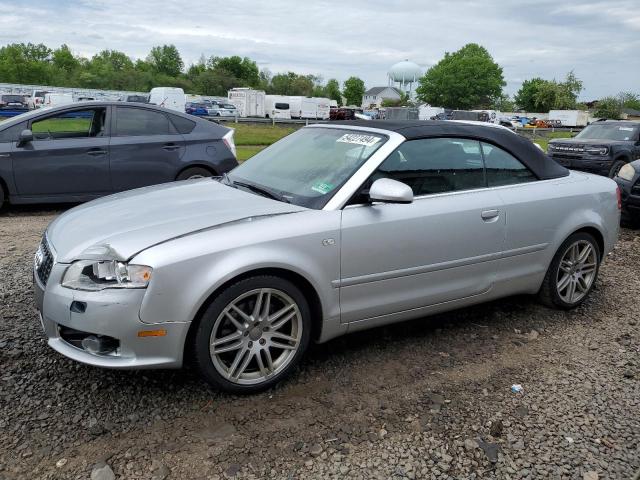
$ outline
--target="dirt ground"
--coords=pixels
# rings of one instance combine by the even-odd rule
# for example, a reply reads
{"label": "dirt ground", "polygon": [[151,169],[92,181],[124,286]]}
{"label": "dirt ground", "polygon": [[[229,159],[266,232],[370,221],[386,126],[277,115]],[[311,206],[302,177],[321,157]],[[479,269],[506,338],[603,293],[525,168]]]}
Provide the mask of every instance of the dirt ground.
{"label": "dirt ground", "polygon": [[[354,334],[312,348],[304,362],[291,378],[273,390],[251,397],[228,396],[209,389],[191,370],[128,372],[110,371],[79,365],[59,355],[47,347],[36,316],[31,290],[31,259],[45,227],[62,208],[5,208],[0,215],[0,479],[115,478],[138,479],[307,478],[550,479],[632,478],[640,466],[640,232],[623,229],[616,250],[606,258],[594,294],[579,308],[568,313],[547,309],[529,297],[516,297],[460,311]],[[521,384],[522,392],[512,393],[512,384]]]}

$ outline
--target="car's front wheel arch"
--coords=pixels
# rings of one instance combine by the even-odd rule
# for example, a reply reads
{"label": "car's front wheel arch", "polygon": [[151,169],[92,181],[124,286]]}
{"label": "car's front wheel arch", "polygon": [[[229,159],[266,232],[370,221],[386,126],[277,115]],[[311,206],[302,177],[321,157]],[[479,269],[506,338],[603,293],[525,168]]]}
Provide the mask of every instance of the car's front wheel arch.
{"label": "car's front wheel arch", "polygon": [[212,176],[218,176],[216,170],[209,165],[203,163],[199,163],[191,163],[185,166],[178,172],[176,176],[176,180],[180,180],[184,176],[185,172],[198,170],[202,169],[207,171]]}
{"label": "car's front wheel arch", "polygon": [[291,270],[280,268],[261,268],[247,271],[228,280],[213,291],[202,303],[193,318],[189,327],[184,346],[183,357],[186,362],[191,362],[193,353],[191,350],[198,327],[203,315],[210,305],[221,293],[234,284],[248,278],[259,276],[275,276],[289,281],[296,285],[301,291],[308,303],[311,314],[311,340],[317,340],[321,336],[323,313],[322,305],[318,293],[311,283],[303,276]]}

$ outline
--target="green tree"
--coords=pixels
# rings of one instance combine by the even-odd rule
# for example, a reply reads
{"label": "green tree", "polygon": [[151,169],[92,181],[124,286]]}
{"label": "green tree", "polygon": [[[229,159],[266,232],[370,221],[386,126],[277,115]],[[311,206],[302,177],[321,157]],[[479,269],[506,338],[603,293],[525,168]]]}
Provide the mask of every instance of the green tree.
{"label": "green tree", "polygon": [[358,106],[362,104],[362,98],[365,92],[365,85],[363,81],[358,77],[352,76],[345,81],[343,85],[343,94],[346,100],[346,105],[358,105]]}
{"label": "green tree", "polygon": [[492,105],[492,109],[497,110],[501,112],[511,112],[515,111],[515,105],[514,101],[510,97],[510,96],[506,94],[502,94],[501,96],[495,99]]}
{"label": "green tree", "polygon": [[412,106],[413,102],[412,103],[410,96],[406,92],[400,91],[400,99],[394,100],[396,99],[384,99],[381,103],[381,107],[395,107]]}
{"label": "green tree", "polygon": [[259,70],[256,63],[247,57],[242,58],[238,56],[233,56],[229,57],[212,57],[208,63],[208,68],[222,72],[226,72],[227,75],[236,78],[240,83],[235,87],[245,86],[256,87],[259,83],[260,79],[259,74]]}
{"label": "green tree", "polygon": [[609,96],[598,100],[597,107],[593,115],[596,117],[601,118],[612,119],[617,120],[621,118],[622,114],[622,105],[619,97],[615,97]]}
{"label": "green tree", "polygon": [[577,98],[582,89],[582,83],[571,70],[566,76],[564,82],[557,82],[555,79],[550,81],[539,78],[524,81],[521,88],[515,96],[515,100],[519,108],[528,111],[534,111],[545,112],[554,109],[575,109],[577,105]]}
{"label": "green tree", "polygon": [[640,110],[640,98],[638,95],[631,92],[621,92],[618,94],[618,98],[623,108],[627,108],[636,110]]}
{"label": "green tree", "polygon": [[161,46],[157,46],[152,48],[147,58],[147,62],[151,65],[156,73],[161,73],[173,77],[177,77],[182,71],[184,64],[182,59],[175,45],[165,45]]}
{"label": "green tree", "polygon": [[49,83],[51,76],[51,67],[50,63],[51,49],[42,44],[22,43],[13,43],[0,48],[0,77],[1,81],[9,83]]}
{"label": "green tree", "polygon": [[537,77],[524,81],[521,87],[514,97],[514,101],[519,109],[530,112],[535,111],[537,107],[536,103],[536,99],[542,85],[549,82],[541,78]]}
{"label": "green tree", "polygon": [[424,76],[419,80],[419,85],[416,90],[417,98],[425,103],[458,109],[485,108],[491,105],[496,97],[500,96],[505,85],[502,68],[496,63],[486,49],[479,45],[471,43],[466,45],[454,53],[447,52],[442,60],[428,70]]}
{"label": "green tree", "polygon": [[342,96],[340,90],[340,86],[339,82],[335,79],[329,79],[325,87],[325,95],[326,97],[336,101],[340,106],[342,102]]}

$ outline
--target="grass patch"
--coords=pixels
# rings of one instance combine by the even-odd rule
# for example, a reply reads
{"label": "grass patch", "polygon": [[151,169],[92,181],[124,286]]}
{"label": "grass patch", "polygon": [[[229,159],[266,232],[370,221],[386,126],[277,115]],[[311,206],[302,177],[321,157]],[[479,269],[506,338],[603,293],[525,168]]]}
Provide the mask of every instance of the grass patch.
{"label": "grass patch", "polygon": [[264,145],[245,145],[243,146],[237,146],[237,158],[238,162],[242,162],[250,158],[262,150],[267,147]]}
{"label": "grass patch", "polygon": [[296,126],[267,125],[226,122],[222,125],[235,129],[234,137],[236,146],[265,146],[270,145],[275,142],[299,129],[304,125]]}

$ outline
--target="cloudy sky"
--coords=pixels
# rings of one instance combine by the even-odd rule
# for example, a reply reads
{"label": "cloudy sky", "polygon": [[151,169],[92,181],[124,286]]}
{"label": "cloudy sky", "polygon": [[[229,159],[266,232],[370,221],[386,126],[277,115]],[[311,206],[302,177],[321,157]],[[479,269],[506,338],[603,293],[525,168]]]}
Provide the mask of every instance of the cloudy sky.
{"label": "cloudy sky", "polygon": [[352,75],[361,76],[368,87],[386,84],[386,72],[391,64],[407,58],[426,68],[438,61],[446,51],[454,51],[470,41],[484,45],[503,68],[508,93],[516,92],[523,80],[536,76],[561,79],[572,68],[584,84],[583,101],[622,91],[640,92],[640,2],[636,0],[583,0],[579,2],[486,0],[316,0],[312,2],[291,0],[173,0],[0,0],[0,44],[15,42],[41,42],[51,46],[67,43],[75,53],[90,56],[103,49],[120,50],[135,58],[145,57],[153,45],[174,43],[188,66],[202,55],[226,56],[234,54],[250,57],[274,73],[288,70],[321,75],[325,80],[334,77],[342,81]]}

